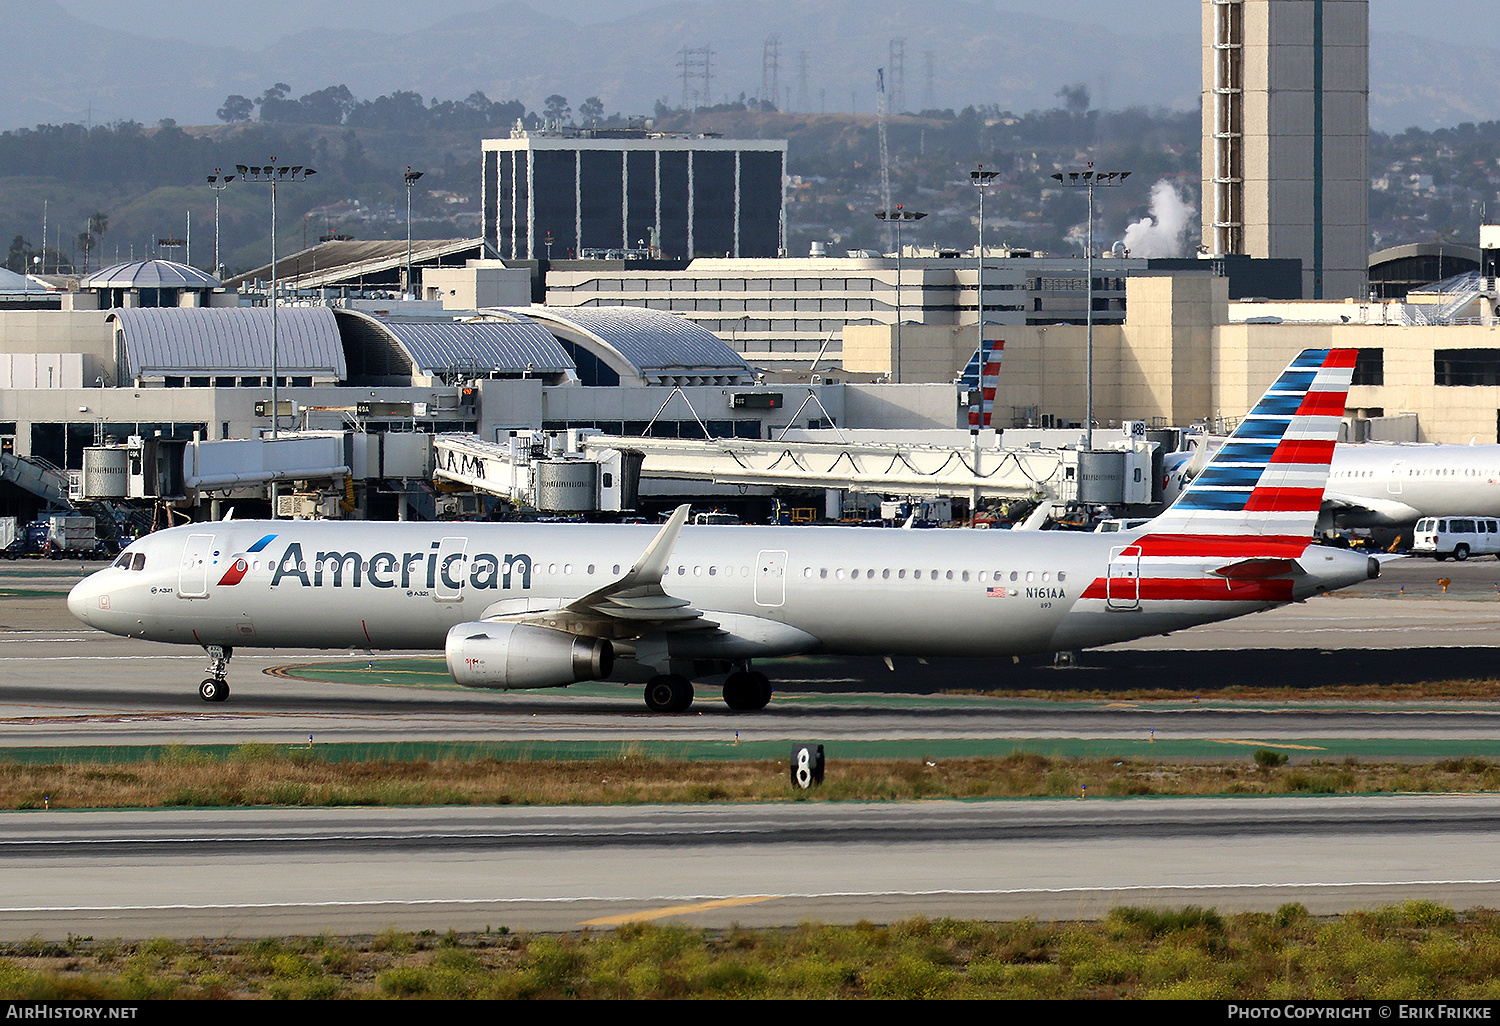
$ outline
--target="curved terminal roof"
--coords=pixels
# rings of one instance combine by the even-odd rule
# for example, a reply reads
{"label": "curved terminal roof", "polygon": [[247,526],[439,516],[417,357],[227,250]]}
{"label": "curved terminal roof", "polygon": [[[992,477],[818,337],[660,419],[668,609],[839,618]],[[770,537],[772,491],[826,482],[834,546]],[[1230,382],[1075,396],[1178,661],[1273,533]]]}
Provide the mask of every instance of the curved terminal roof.
{"label": "curved terminal roof", "polygon": [[223,287],[221,281],[213,275],[188,265],[166,260],[153,259],[116,264],[87,275],[80,280],[80,289],[87,290],[108,288],[113,289],[149,289],[160,288],[215,289]]}
{"label": "curved terminal roof", "polygon": [[549,331],[535,321],[518,321],[384,318],[353,311],[339,311],[337,316],[352,319],[368,330],[375,330],[387,344],[395,344],[409,363],[409,368],[385,367],[384,372],[418,373],[444,377],[455,375],[485,376],[492,371],[503,374],[570,375],[574,370],[574,361]]}
{"label": "curved terminal roof", "polygon": [[0,292],[42,292],[46,290],[45,286],[31,280],[26,276],[13,272],[6,268],[0,267]]}
{"label": "curved terminal roof", "polygon": [[651,385],[736,384],[753,381],[753,372],[741,355],[711,332],[672,314],[638,307],[622,306],[590,308],[529,307],[504,309],[498,312],[516,319],[537,321],[559,339],[579,345],[624,378]]}
{"label": "curved terminal roof", "polygon": [[[113,311],[108,319],[118,324],[117,360],[121,379],[170,375],[271,374],[272,352],[271,311],[266,307],[236,308],[130,308]],[[278,376],[304,376],[340,380],[347,376],[344,352],[333,312],[326,308],[296,307],[278,309],[276,358]]]}

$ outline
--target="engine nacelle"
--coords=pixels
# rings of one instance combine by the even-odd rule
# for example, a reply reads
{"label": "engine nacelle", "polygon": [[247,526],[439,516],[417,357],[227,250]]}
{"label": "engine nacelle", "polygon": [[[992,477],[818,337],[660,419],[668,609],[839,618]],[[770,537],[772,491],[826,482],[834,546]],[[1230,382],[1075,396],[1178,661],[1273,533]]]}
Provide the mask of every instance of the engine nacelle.
{"label": "engine nacelle", "polygon": [[614,666],[613,644],[605,639],[588,638],[532,625],[501,622],[470,622],[457,625],[448,632],[445,648],[448,670],[456,683],[470,688],[519,689],[565,686],[576,682],[607,678]]}

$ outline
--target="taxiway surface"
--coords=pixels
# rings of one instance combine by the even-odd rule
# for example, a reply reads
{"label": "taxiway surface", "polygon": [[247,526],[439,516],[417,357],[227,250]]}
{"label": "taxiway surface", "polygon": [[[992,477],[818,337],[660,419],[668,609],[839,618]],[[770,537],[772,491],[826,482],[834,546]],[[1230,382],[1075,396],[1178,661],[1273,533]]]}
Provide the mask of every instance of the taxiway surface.
{"label": "taxiway surface", "polygon": [[[1410,796],[1264,799],[1116,799],[595,809],[299,809],[0,812],[0,937],[228,935],[377,931],[392,924],[412,929],[563,929],[665,917],[709,926],[893,920],[908,915],[1090,917],[1120,903],[1269,908],[1296,899],[1318,913],[1422,897],[1462,907],[1500,903],[1500,797]],[[929,695],[947,688],[1100,689],[1244,682],[1298,685],[1492,678],[1500,659],[1500,562],[1401,562],[1342,596],[1085,654],[1079,667],[947,661],[804,660],[777,663],[778,697],[764,713],[731,714],[706,687],[689,715],[648,715],[635,688],[595,686],[515,695],[461,690],[401,663],[350,652],[238,652],[230,703],[208,706],[196,697],[202,653],[109,637],[73,624],[61,602],[78,569],[21,563],[0,567],[0,748],[305,741],[634,739],[865,742],[900,739],[1134,738],[1427,739],[1483,753],[1500,740],[1500,703],[1051,703],[951,697],[893,701],[885,692]],[[301,679],[264,673],[286,665],[306,668]]]}

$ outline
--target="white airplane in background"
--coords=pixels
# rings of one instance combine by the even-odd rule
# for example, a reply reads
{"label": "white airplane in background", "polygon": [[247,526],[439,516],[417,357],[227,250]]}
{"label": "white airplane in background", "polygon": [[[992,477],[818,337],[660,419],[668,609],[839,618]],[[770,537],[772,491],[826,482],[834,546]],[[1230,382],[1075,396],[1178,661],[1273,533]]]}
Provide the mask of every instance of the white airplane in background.
{"label": "white airplane in background", "polygon": [[448,671],[461,686],[498,689],[544,688],[602,679],[645,682],[646,705],[654,711],[682,711],[693,701],[692,677],[727,673],[722,694],[732,709],[765,707],[772,689],[753,659],[817,651],[853,655],[999,657],[1092,647],[1181,629],[1298,601],[1379,575],[1376,559],[1311,542],[1354,361],[1353,350],[1309,350],[1292,363],[1172,507],[1142,528],[1112,534],[980,531],[896,531],[825,527],[684,526],[688,509],[680,506],[663,526],[255,521],[198,522],[146,536],[71,591],[68,608],[84,623],[121,636],[203,646],[213,662],[198,692],[208,702],[227,698],[227,664],[236,646],[446,650]]}
{"label": "white airplane in background", "polygon": [[[1407,528],[1424,516],[1462,515],[1500,517],[1500,444],[1470,445],[1372,442],[1336,444],[1322,504],[1324,527],[1377,528]],[[1170,454],[1164,462],[1164,500],[1170,503],[1195,476],[1199,450]]]}

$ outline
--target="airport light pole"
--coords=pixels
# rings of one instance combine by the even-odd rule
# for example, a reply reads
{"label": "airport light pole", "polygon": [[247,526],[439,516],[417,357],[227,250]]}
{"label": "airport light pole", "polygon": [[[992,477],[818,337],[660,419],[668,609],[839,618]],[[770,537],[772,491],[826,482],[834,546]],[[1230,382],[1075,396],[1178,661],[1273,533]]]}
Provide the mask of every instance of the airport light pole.
{"label": "airport light pole", "polygon": [[224,175],[221,169],[216,168],[213,173],[207,176],[208,187],[214,192],[215,207],[214,263],[213,268],[213,273],[216,278],[221,275],[220,248],[219,244],[220,208],[220,195],[236,177],[235,175]]}
{"label": "airport light pole", "polygon": [[979,418],[978,427],[986,426],[984,422],[984,398],[983,387],[984,371],[988,358],[985,335],[984,288],[984,200],[987,187],[999,172],[991,170],[986,172],[981,163],[976,170],[970,172],[971,183],[977,189],[979,200],[977,283],[977,306],[978,344],[977,348],[979,360],[977,383],[979,390]]}
{"label": "airport light pole", "polygon": [[411,210],[412,196],[412,190],[415,182],[423,176],[424,172],[414,170],[408,165],[404,176],[407,196],[407,242],[406,265],[406,293],[412,298],[417,298],[413,289],[412,266],[412,214]]}
{"label": "airport light pole", "polygon": [[903,204],[897,204],[893,210],[877,210],[875,216],[883,222],[894,223],[895,227],[896,255],[896,335],[895,358],[893,362],[893,380],[898,384],[901,379],[901,331],[902,311],[901,294],[902,284],[901,261],[902,254],[901,233],[901,225],[905,222],[914,222],[926,217],[927,213],[904,209]]}
{"label": "airport light pole", "polygon": [[[298,165],[277,165],[274,155],[268,164],[261,166],[235,165],[243,182],[270,184],[271,190],[271,276],[269,301],[271,312],[271,436],[274,440],[278,435],[279,407],[279,356],[277,314],[278,300],[278,281],[276,227],[276,192],[278,184],[302,181],[317,173],[314,169]],[[275,512],[273,499],[273,517]]]}
{"label": "airport light pole", "polygon": [[1083,170],[1055,173],[1050,176],[1065,187],[1086,189],[1087,194],[1088,216],[1086,267],[1087,383],[1086,446],[1089,451],[1093,450],[1094,402],[1093,285],[1093,193],[1095,187],[1119,187],[1132,172],[1128,171],[1096,171],[1092,162],[1088,162]]}

